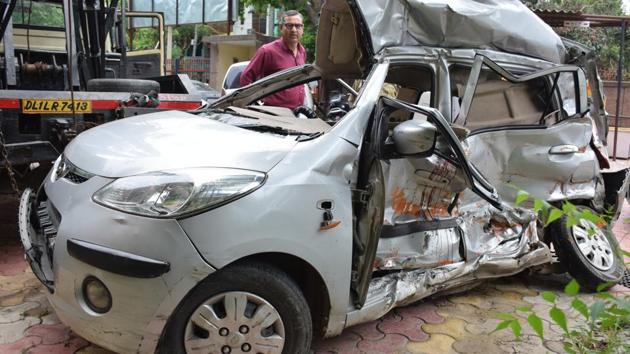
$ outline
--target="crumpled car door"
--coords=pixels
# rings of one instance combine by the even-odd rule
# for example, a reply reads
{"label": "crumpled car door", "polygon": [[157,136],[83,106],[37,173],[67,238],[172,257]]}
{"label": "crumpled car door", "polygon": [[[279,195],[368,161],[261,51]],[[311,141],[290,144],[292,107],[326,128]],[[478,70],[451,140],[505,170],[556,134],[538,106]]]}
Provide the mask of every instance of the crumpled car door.
{"label": "crumpled car door", "polygon": [[593,122],[589,115],[586,94],[586,82],[582,68],[570,65],[559,66],[520,76],[516,76],[485,56],[477,55],[469,76],[459,115],[455,121],[472,130],[465,142],[468,147],[470,160],[498,190],[502,198],[508,202],[514,201],[518,190],[524,190],[539,198],[549,201],[555,201],[580,198],[592,199],[595,193],[599,168],[597,157],[590,145],[592,136]]}
{"label": "crumpled car door", "polygon": [[[364,305],[372,275],[379,239],[384,232],[398,236],[421,231],[417,228],[432,227],[437,230],[457,226],[444,224],[455,220],[442,221],[429,215],[438,208],[439,202],[428,199],[417,207],[428,213],[413,223],[391,224],[384,228],[383,224],[385,209],[392,201],[386,202],[386,191],[387,177],[384,173],[396,160],[404,162],[408,159],[418,160],[422,163],[433,165],[434,171],[427,171],[432,177],[413,179],[420,169],[413,168],[407,175],[412,179],[408,183],[431,194],[442,187],[434,188],[438,184],[448,185],[442,198],[450,199],[450,204],[455,205],[460,192],[467,188],[498,209],[503,209],[503,205],[494,188],[468,161],[457,134],[438,110],[428,107],[421,107],[386,97],[380,97],[374,117],[370,122],[362,143],[357,184],[353,196],[353,206],[355,217],[353,241],[353,253],[351,289],[355,306],[359,308]],[[408,114],[411,121],[416,113],[426,118],[427,122],[433,126],[439,139],[440,147],[429,149],[426,154],[417,154],[408,157],[396,153],[392,143],[390,117],[394,111],[403,111]],[[449,164],[450,176],[445,182],[436,181],[447,177],[433,173]]]}

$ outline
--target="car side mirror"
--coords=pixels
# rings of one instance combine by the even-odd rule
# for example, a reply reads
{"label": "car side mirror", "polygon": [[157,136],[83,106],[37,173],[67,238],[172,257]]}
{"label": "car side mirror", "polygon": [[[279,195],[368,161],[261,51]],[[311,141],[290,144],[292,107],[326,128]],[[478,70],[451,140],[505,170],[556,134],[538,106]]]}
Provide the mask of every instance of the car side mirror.
{"label": "car side mirror", "polygon": [[426,154],[432,152],[437,139],[437,128],[432,124],[427,121],[412,119],[397,125],[394,129],[392,137],[395,144],[396,152],[402,155],[413,155]]}

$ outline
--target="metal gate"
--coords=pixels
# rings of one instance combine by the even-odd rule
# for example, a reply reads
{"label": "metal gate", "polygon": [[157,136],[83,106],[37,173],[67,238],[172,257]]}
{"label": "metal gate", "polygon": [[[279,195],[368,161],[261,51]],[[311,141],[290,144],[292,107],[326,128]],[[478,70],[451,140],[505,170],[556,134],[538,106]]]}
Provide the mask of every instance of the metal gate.
{"label": "metal gate", "polygon": [[201,57],[182,57],[184,58],[170,59],[166,59],[166,74],[187,74],[192,79],[207,83],[210,81],[210,59]]}

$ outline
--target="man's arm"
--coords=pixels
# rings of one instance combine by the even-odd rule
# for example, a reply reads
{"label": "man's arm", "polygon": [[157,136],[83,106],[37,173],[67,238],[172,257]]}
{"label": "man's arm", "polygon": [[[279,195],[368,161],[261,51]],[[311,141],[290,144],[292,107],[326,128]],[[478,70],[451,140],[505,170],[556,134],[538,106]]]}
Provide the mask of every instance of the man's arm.
{"label": "man's arm", "polygon": [[260,78],[262,78],[264,73],[263,69],[265,61],[265,53],[266,51],[264,47],[258,49],[248,65],[243,71],[240,78],[240,83],[241,87],[249,84],[255,81]]}

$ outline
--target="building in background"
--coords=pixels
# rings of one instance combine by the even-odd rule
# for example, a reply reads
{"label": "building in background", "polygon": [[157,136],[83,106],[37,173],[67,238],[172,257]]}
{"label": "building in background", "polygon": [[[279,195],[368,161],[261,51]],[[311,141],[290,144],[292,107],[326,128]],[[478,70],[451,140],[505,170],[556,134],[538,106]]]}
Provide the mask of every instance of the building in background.
{"label": "building in background", "polygon": [[244,10],[244,17],[242,21],[238,21],[233,25],[232,30],[229,34],[208,36],[202,38],[201,43],[208,48],[208,52],[210,76],[210,86],[218,88],[229,66],[237,62],[246,61],[251,59],[259,47],[274,40],[278,33],[278,27],[280,10],[269,7],[266,15],[257,15],[251,7]]}

